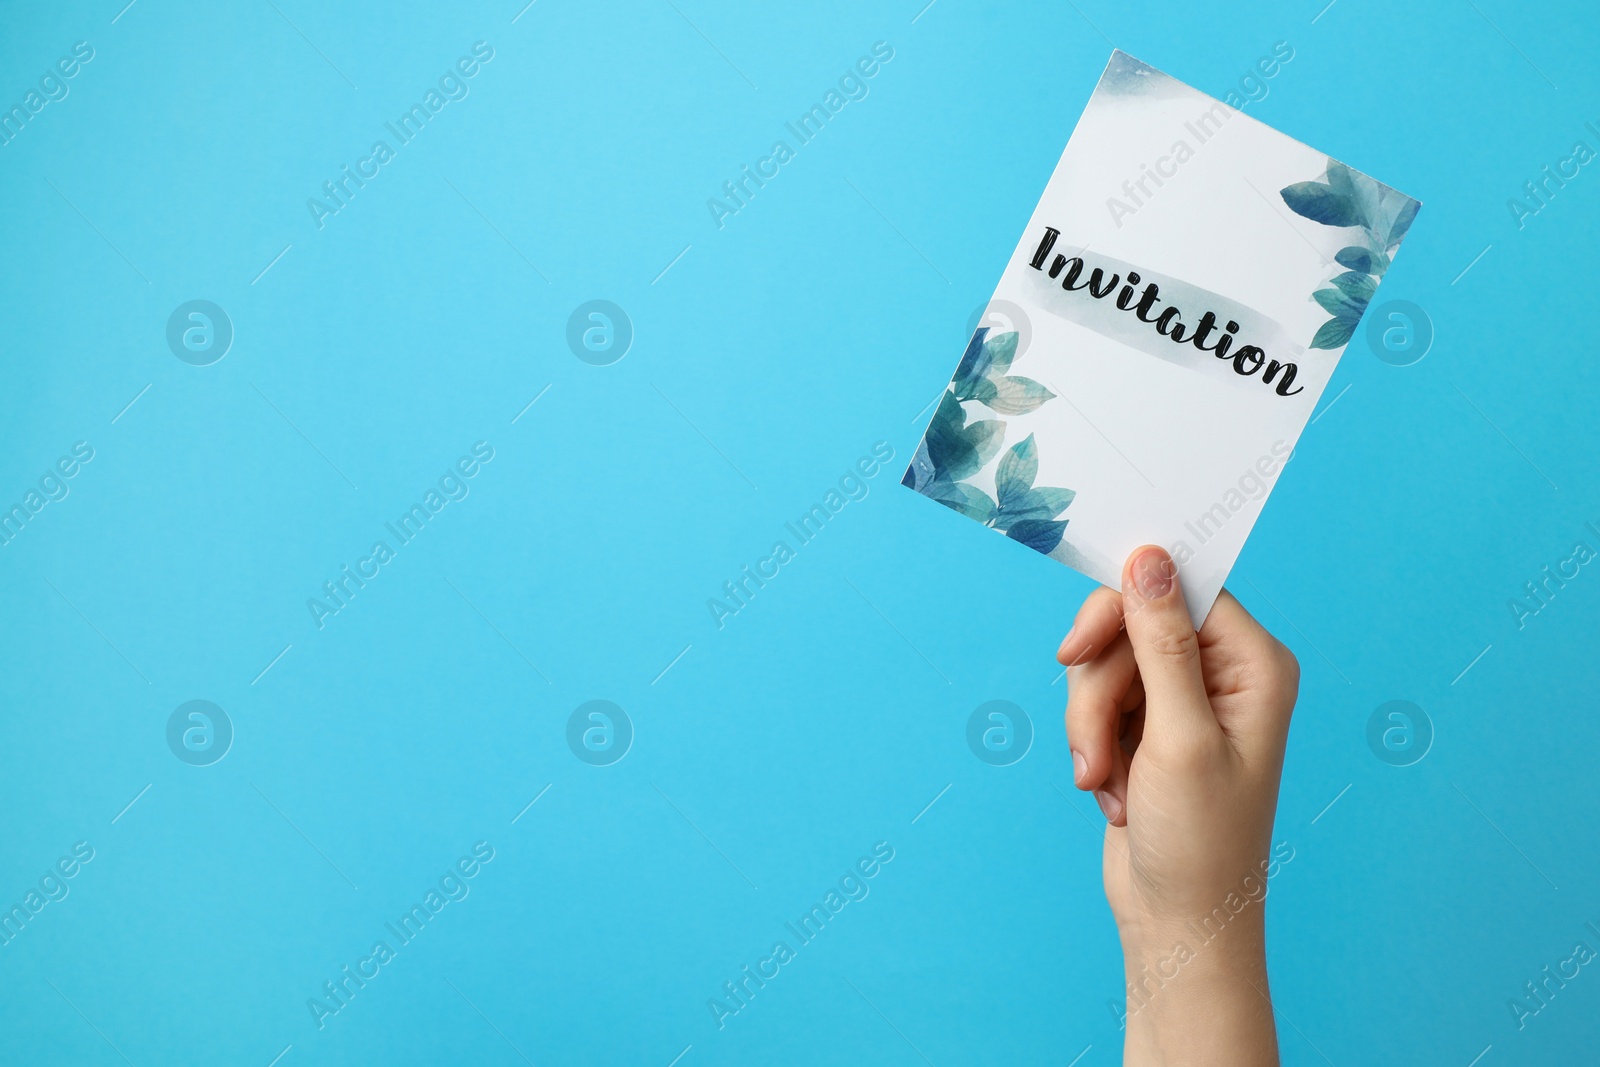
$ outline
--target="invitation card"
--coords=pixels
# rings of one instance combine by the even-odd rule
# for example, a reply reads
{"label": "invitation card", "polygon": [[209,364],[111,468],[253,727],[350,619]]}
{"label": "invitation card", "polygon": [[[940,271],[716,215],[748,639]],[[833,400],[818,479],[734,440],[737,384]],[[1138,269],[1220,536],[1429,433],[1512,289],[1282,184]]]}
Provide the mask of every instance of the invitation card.
{"label": "invitation card", "polygon": [[1114,588],[1128,553],[1144,543],[1160,544],[1172,553],[1195,625],[1201,625],[1421,204],[1117,50],[1109,62],[940,401],[902,482],[943,505]]}

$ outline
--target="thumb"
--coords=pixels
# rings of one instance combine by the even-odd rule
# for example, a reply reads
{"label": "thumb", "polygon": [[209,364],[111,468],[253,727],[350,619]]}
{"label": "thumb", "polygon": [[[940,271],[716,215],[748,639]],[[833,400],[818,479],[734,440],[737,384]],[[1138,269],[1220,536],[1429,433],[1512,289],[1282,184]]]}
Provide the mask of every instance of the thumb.
{"label": "thumb", "polygon": [[1161,547],[1144,546],[1130,555],[1122,576],[1126,626],[1146,693],[1146,717],[1156,733],[1165,734],[1174,729],[1218,728],[1207,697],[1200,664],[1199,644],[1177,576],[1177,566]]}

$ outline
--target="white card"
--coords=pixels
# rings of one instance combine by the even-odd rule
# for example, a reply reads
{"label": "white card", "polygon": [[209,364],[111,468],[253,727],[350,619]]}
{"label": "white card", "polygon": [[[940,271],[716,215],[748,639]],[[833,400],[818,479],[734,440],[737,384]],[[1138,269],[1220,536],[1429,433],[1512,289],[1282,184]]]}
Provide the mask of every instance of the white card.
{"label": "white card", "polygon": [[1141,544],[1156,543],[1172,553],[1196,627],[1203,621],[1418,209],[1418,203],[1117,50],[1091,97],[903,480],[905,484],[1008,537],[1116,588],[1125,558]]}

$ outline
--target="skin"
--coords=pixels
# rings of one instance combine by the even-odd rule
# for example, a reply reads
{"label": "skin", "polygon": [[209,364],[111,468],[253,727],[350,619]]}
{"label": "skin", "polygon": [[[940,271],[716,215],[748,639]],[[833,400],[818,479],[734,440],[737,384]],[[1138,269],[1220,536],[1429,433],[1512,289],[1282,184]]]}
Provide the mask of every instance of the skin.
{"label": "skin", "polygon": [[[1298,690],[1299,668],[1294,656],[1252,617],[1224,590],[1197,635],[1191,624],[1171,558],[1159,547],[1144,546],[1128,557],[1119,591],[1101,587],[1084,602],[1056,657],[1068,670],[1067,731],[1078,789],[1093,792],[1108,822],[1103,855],[1105,890],[1123,946],[1128,994],[1125,1065],[1277,1066],[1279,1057],[1266,971],[1263,902],[1264,880],[1290,717]],[[1247,902],[1213,938],[1201,932],[1202,922],[1230,897]]]}

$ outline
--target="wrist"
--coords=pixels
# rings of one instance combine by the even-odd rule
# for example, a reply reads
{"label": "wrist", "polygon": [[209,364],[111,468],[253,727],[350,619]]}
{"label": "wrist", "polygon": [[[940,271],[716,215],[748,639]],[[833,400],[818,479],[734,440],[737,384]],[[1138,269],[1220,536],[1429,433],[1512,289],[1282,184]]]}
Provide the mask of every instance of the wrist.
{"label": "wrist", "polygon": [[1127,1001],[1125,1065],[1143,1067],[1168,1064],[1270,1067],[1278,1063],[1275,1029],[1266,972],[1263,922],[1258,911],[1255,915],[1239,915],[1223,929],[1191,923],[1145,924],[1137,930],[1123,929]]}

